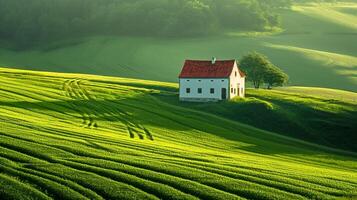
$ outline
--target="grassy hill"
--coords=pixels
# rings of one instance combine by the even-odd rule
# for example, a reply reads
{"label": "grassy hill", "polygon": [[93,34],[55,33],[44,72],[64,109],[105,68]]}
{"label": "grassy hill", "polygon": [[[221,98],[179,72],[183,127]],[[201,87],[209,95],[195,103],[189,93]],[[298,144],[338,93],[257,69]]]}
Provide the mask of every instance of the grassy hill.
{"label": "grassy hill", "polygon": [[[30,196],[34,199],[229,199],[336,199],[357,197],[357,154],[313,144],[265,131],[215,115],[174,104],[165,97],[175,95],[177,88],[177,84],[89,75],[25,71],[1,68],[0,74],[0,195],[2,199],[22,199]],[[353,102],[353,96],[348,98],[347,102]],[[250,95],[259,95],[249,90]],[[286,95],[292,91],[282,92]]]}
{"label": "grassy hill", "polygon": [[167,96],[161,97],[166,101],[179,106],[187,107],[219,115],[228,119],[251,125],[266,130],[328,146],[357,152],[357,148],[356,144],[357,138],[357,93],[343,91],[331,89],[319,88],[293,87],[288,87],[275,90],[251,89],[247,89],[247,98],[244,99],[238,98],[228,102],[198,104],[186,102],[179,102],[176,95]]}
{"label": "grassy hill", "polygon": [[184,59],[208,59],[214,56],[223,59],[239,58],[244,54],[250,51],[259,51],[269,56],[273,62],[286,71],[291,77],[291,85],[313,86],[334,88],[357,91],[357,57],[356,34],[357,8],[356,3],[342,4],[318,4],[296,5],[290,10],[281,10],[284,31],[279,33],[254,33],[228,32],[222,35],[214,37],[188,38],[155,38],[133,37],[112,37],[108,36],[61,41],[31,50],[21,51],[13,51],[6,49],[0,49],[0,65],[5,66],[50,71],[87,73],[107,75],[113,75],[145,79],[176,82],[178,74],[182,66]]}

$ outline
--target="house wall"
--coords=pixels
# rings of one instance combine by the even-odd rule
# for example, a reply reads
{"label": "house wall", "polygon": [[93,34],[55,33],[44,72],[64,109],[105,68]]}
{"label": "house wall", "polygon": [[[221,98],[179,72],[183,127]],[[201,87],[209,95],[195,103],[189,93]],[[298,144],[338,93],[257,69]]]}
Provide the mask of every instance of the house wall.
{"label": "house wall", "polygon": [[229,87],[230,99],[231,99],[237,96],[244,97],[245,95],[245,78],[240,76],[239,70],[237,65],[235,62],[235,65],[232,71],[230,78],[230,89]]}
{"label": "house wall", "polygon": [[[179,80],[180,86],[180,90],[179,92],[180,100],[185,101],[213,101],[222,100],[222,88],[226,88],[227,90],[227,100],[229,97],[229,79],[227,78],[213,78],[209,79],[189,78],[182,78]],[[198,88],[202,88],[202,94],[198,94]],[[214,94],[211,94],[210,91],[211,88],[214,88]],[[190,88],[190,93],[186,93],[186,88]]]}

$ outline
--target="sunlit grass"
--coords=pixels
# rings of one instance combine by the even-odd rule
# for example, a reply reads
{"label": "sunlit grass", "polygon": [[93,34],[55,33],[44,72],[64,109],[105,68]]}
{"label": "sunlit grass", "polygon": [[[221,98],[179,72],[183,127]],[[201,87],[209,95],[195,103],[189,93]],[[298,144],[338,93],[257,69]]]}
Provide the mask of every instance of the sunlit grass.
{"label": "sunlit grass", "polygon": [[[303,6],[299,5],[293,6],[293,10],[296,11],[303,13],[303,14],[311,16],[341,25],[357,30],[357,16],[356,16],[346,13],[341,12],[336,8],[340,8],[334,4],[311,4],[307,6]],[[357,4],[350,4],[344,5],[344,8],[355,8]]]}
{"label": "sunlit grass", "polygon": [[328,67],[335,71],[336,73],[344,76],[349,78],[353,82],[357,83],[355,78],[357,74],[357,57],[353,56],[334,53],[317,50],[303,48],[291,46],[284,45],[270,44],[265,44],[269,47],[279,49],[280,49],[297,52],[303,54],[306,58],[319,62],[324,66]]}
{"label": "sunlit grass", "polygon": [[[6,198],[23,198],[29,194],[37,199],[66,199],[70,198],[83,199],[276,199],[326,199],[356,196],[357,174],[356,154],[322,146],[268,132],[230,120],[226,117],[210,114],[204,110],[195,110],[185,106],[173,104],[169,98],[176,98],[178,84],[90,75],[26,71],[0,68],[0,196]],[[291,88],[277,91],[270,95],[269,91],[248,91],[256,98],[236,99],[233,103],[254,106],[264,105],[264,109],[276,110],[277,106],[268,99],[280,96],[282,101],[292,101],[300,105],[309,105],[312,101],[322,109],[327,107],[318,100],[311,97],[326,98],[334,93],[326,94],[323,90],[307,89],[312,97],[302,95],[303,88]],[[346,95],[346,102],[353,102],[354,93],[340,92],[336,91],[338,95]]]}

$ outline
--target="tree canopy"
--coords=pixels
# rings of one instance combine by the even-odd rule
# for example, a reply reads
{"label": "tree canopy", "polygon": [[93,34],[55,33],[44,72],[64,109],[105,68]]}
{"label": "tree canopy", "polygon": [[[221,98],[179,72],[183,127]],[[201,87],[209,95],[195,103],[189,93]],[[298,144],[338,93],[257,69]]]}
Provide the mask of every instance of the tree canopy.
{"label": "tree canopy", "polygon": [[281,70],[281,69],[276,66],[272,64],[270,64],[266,71],[264,73],[263,81],[267,84],[267,88],[270,89],[274,86],[282,86],[287,83],[288,79],[289,79],[288,75]]}
{"label": "tree canopy", "polygon": [[36,43],[76,37],[96,35],[135,35],[144,36],[177,37],[211,35],[219,33],[227,29],[250,30],[263,30],[268,27],[272,27],[279,26],[279,16],[274,11],[275,4],[260,0],[138,0],[107,0],[103,1],[93,0],[0,0],[0,39],[13,42],[22,47],[30,46]]}
{"label": "tree canopy", "polygon": [[268,58],[264,55],[256,52],[252,52],[242,57],[240,61],[240,68],[246,73],[247,77],[247,81],[252,82],[255,88],[260,88],[261,84],[266,83],[268,88],[270,89],[274,86],[282,86],[287,83],[288,79],[289,79],[288,75],[284,73],[281,69],[271,63]]}

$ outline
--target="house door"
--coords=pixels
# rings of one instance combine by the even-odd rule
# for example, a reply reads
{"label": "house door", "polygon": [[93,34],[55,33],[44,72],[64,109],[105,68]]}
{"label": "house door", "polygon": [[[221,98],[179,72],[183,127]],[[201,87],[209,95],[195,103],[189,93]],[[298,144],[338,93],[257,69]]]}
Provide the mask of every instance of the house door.
{"label": "house door", "polygon": [[227,89],[226,88],[222,88],[221,93],[221,98],[222,100],[226,100],[227,98]]}

